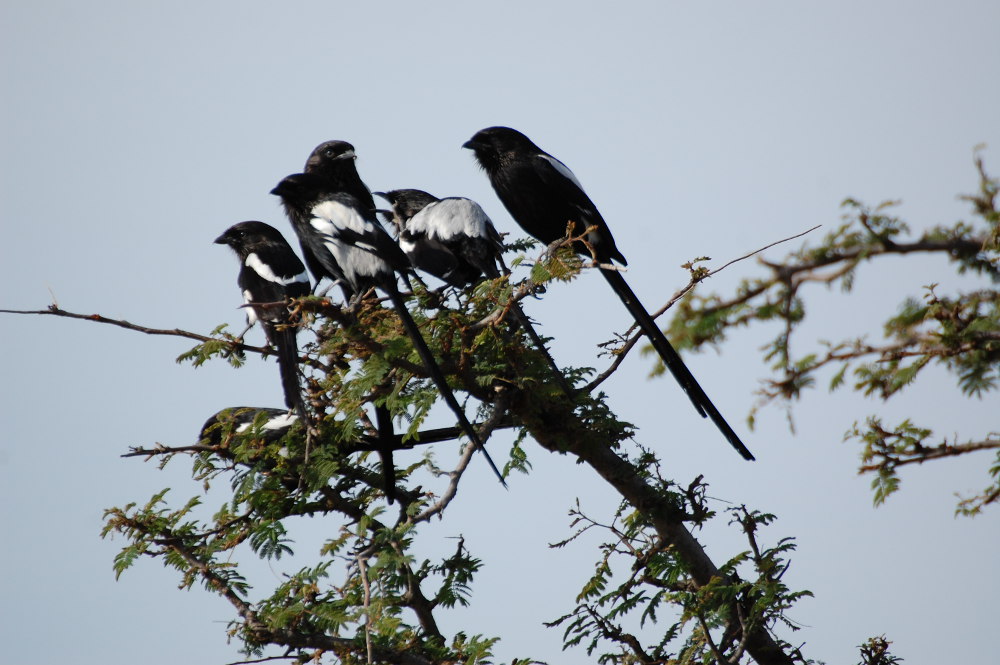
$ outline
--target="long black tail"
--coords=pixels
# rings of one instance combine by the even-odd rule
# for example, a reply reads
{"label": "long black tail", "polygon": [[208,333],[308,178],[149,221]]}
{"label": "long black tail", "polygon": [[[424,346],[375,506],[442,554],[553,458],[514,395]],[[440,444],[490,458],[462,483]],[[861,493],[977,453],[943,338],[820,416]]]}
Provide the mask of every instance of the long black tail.
{"label": "long black tail", "polygon": [[[522,328],[545,359],[552,370],[554,376],[565,394],[569,397],[573,396],[574,391],[560,368],[552,357],[547,348],[518,302],[513,302],[511,309],[515,323]],[[496,279],[500,277],[500,272],[492,262],[478,266],[489,279]]]}
{"label": "long black tail", "polygon": [[430,350],[427,346],[415,322],[410,315],[400,294],[393,284],[387,284],[385,289],[407,331],[427,370],[442,396],[457,418],[462,429],[476,448],[482,452],[493,471],[503,486],[507,487],[505,480],[455,398]]}
{"label": "long black tail", "polygon": [[389,504],[393,504],[396,497],[396,478],[393,457],[393,451],[395,436],[391,415],[386,407],[375,405],[376,426],[378,431],[378,453],[380,458],[385,486],[384,490],[386,498]]}
{"label": "long black tail", "polygon": [[297,329],[293,326],[289,325],[281,328],[273,328],[269,336],[273,338],[277,351],[279,368],[286,406],[296,412],[302,420],[303,424],[307,422],[305,408],[299,380],[298,367],[299,356],[296,337]]}
{"label": "long black tail", "polygon": [[733,447],[747,460],[755,459],[709,398],[676,351],[671,345],[618,271],[601,269],[601,272],[629,311],[635,321],[646,335],[673,376],[687,394],[700,415],[711,419]]}

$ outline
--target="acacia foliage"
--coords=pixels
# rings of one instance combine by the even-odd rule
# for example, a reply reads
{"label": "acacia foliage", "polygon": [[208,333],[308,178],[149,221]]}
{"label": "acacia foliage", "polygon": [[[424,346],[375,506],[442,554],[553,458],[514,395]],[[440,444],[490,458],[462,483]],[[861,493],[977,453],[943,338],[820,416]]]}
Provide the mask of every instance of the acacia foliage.
{"label": "acacia foliage", "polygon": [[[905,221],[891,213],[897,202],[887,201],[872,207],[853,199],[844,200],[844,222],[815,243],[808,242],[778,261],[761,260],[766,275],[743,280],[731,296],[694,291],[676,307],[668,330],[680,346],[690,348],[721,344],[734,329],[759,324],[776,324],[777,333],[763,349],[774,375],[762,387],[754,413],[765,404],[778,403],[788,407],[808,390],[826,380],[830,390],[849,389],[887,401],[906,391],[932,364],[941,366],[954,376],[956,388],[969,398],[985,398],[1000,386],[1000,212],[997,207],[998,180],[987,173],[981,157],[977,154],[978,192],[960,197],[971,205],[971,220],[938,225],[915,235]],[[918,416],[889,425],[876,413],[857,421],[844,436],[861,444],[859,472],[871,474],[874,503],[879,505],[900,487],[899,468],[960,455],[993,453],[986,463],[989,481],[981,492],[960,498],[955,512],[973,516],[1000,498],[1000,431],[969,432],[965,423],[955,422],[954,431],[965,431],[949,439],[920,424]],[[817,285],[852,292],[857,282],[876,289],[878,266],[888,271],[890,258],[917,254],[943,256],[957,274],[977,277],[975,287],[944,293],[938,284],[914,283],[912,294],[886,314],[879,341],[864,334],[837,341],[804,342],[799,332],[809,313],[809,294]],[[796,342],[809,348],[799,355],[792,349]]]}
{"label": "acacia foliage", "polygon": [[[166,462],[189,457],[198,493],[175,504],[165,490],[146,500],[107,510],[104,534],[123,536],[126,543],[114,563],[119,575],[146,556],[177,570],[184,588],[199,586],[228,600],[235,613],[227,631],[249,658],[272,657],[345,663],[491,663],[496,642],[502,636],[518,651],[529,651],[515,636],[491,635],[476,627],[448,634],[438,626],[440,613],[474,602],[475,578],[484,563],[463,539],[437,559],[416,555],[423,526],[436,517],[445,520],[475,450],[450,443],[424,455],[397,452],[395,505],[386,504],[375,428],[369,416],[372,405],[385,406],[402,426],[398,450],[420,449],[424,420],[437,397],[395,314],[372,296],[353,309],[314,295],[294,302],[314,337],[301,348],[312,422],[279,436],[265,429],[268,413],[249,414],[250,426],[239,430],[249,413],[235,408],[210,421],[201,440],[191,446],[135,448],[128,455]],[[662,476],[656,455],[635,443],[636,429],[611,411],[600,387],[638,340],[637,334],[618,336],[608,369],[565,368],[572,395],[556,382],[545,359],[507,317],[512,302],[538,292],[550,280],[571,280],[589,266],[569,250],[570,240],[529,263],[522,255],[511,262],[519,275],[484,281],[466,293],[445,297],[417,285],[408,306],[450,382],[477,414],[481,439],[510,426],[518,432],[508,452],[489,447],[504,463],[504,472],[530,473],[529,442],[571,464],[582,464],[620,495],[620,503],[604,525],[574,509],[575,526],[605,532],[596,572],[551,626],[561,628],[566,648],[580,645],[601,663],[737,662],[748,657],[760,663],[808,662],[771,630],[779,625],[795,630],[784,612],[809,591],[789,589],[781,579],[795,544],[783,537],[768,545],[762,535],[774,516],[742,507],[729,512],[728,526],[744,533],[746,548],[713,560],[692,534],[692,529],[727,528],[727,520],[715,512],[701,477],[681,484]],[[237,366],[247,347],[220,329],[181,358],[197,364],[223,358]],[[303,516],[321,520],[329,537],[317,551],[296,551],[295,531]],[[252,579],[243,564],[256,557],[276,568],[293,561],[280,584]],[[219,488],[227,494],[225,504],[209,515],[202,504]],[[530,600],[532,590],[511,588],[511,609]],[[572,535],[558,546],[579,546]]]}

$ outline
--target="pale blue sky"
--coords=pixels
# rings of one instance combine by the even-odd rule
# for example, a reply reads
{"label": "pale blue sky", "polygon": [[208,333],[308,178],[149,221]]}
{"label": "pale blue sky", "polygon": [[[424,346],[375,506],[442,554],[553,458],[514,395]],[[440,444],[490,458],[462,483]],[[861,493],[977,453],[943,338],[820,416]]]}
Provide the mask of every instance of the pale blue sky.
{"label": "pale blue sky", "polygon": [[[507,2],[503,3],[81,3],[41,1],[0,6],[3,91],[0,308],[41,309],[54,297],[67,309],[198,331],[242,323],[233,258],[211,240],[235,221],[258,218],[292,234],[270,189],[321,141],[338,137],[355,143],[361,175],[373,189],[412,187],[479,200],[501,230],[517,231],[462,144],[475,130],[497,123],[517,127],[572,167],[604,214],[630,264],[628,280],[651,308],[687,281],[680,264],[702,254],[722,262],[817,224],[836,225],[843,197],[904,200],[899,210],[916,229],[968,216],[956,195],[974,189],[973,146],[986,142],[985,160],[1000,173],[999,6],[996,2],[686,3]],[[198,491],[181,459],[166,469],[118,457],[129,445],[190,443],[207,415],[230,404],[281,404],[276,368],[254,359],[239,373],[219,363],[196,370],[173,362],[189,343],[66,320],[2,316],[0,371],[8,432],[0,441],[0,661],[14,663],[225,663],[239,659],[224,637],[231,607],[201,591],[177,592],[175,574],[142,560],[116,584],[110,562],[122,543],[98,540],[102,511],[172,486],[177,502]],[[888,406],[842,394],[811,393],[796,408],[797,436],[789,434],[781,411],[766,409],[745,439],[760,461],[744,464],[669,380],[645,381],[649,363],[636,354],[606,387],[619,414],[642,428],[637,439],[663,453],[668,473],[683,483],[704,472],[715,497],[779,515],[765,538],[796,537],[799,546],[786,582],[817,593],[791,613],[805,628],[789,638],[810,658],[847,664],[865,637],[886,633],[906,663],[986,663],[994,656],[998,511],[975,520],[953,519],[954,491],[973,492],[986,484],[983,459],[946,462],[906,472],[902,492],[877,511],[871,507],[867,478],[856,477],[856,449],[839,441],[852,422],[876,411],[891,422],[915,413],[944,434],[974,435],[995,427],[996,395],[970,404],[940,372]],[[497,661],[530,656],[554,663],[587,662],[584,652],[561,653],[559,632],[540,625],[568,611],[596,556],[587,548],[546,549],[570,533],[566,512],[577,497],[596,518],[612,514],[613,496],[575,464],[528,446],[536,471],[502,491],[479,463],[446,520],[426,530],[426,552],[453,550],[456,535],[487,562],[470,608],[442,617],[445,629],[502,636]],[[860,271],[856,294],[819,293],[807,333],[822,339],[879,330],[861,322],[931,282],[958,284],[942,261],[907,259]],[[590,275],[529,305],[563,364],[602,366],[594,345],[626,327],[626,313],[598,277]],[[731,421],[743,421],[765,369],[757,349],[773,330],[739,332],[720,352],[689,357],[691,368]],[[737,534],[718,526],[697,534],[718,561],[743,547]],[[312,522],[295,533],[304,561],[337,525]],[[714,278],[710,288],[727,290],[757,268],[744,261]],[[253,567],[263,589],[286,570],[284,562]]]}

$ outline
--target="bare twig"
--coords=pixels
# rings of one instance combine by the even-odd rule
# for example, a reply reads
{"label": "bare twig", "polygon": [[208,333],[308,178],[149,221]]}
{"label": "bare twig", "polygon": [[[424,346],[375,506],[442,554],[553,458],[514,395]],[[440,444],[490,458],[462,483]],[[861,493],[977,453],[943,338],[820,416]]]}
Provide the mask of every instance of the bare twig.
{"label": "bare twig", "polygon": [[[693,275],[688,284],[679,290],[662,306],[650,315],[654,320],[662,315],[699,283],[705,279],[715,275],[731,265],[752,257],[772,247],[801,237],[819,228],[822,225],[817,225],[805,231],[774,242],[727,262],[720,267],[711,271],[700,274]],[[638,326],[633,323],[623,337],[627,340],[615,353],[615,358],[609,367],[598,375],[581,390],[588,393],[593,390],[613,374],[618,368],[632,349],[644,335],[641,331],[635,332]]]}
{"label": "bare twig", "polygon": [[70,312],[62,309],[55,305],[51,305],[46,310],[14,310],[0,309],[0,313],[39,315],[51,315],[112,325],[151,335],[162,335],[183,337],[203,342],[218,341],[227,343],[236,351],[249,351],[262,354],[270,352],[262,347],[253,346],[231,339],[213,337],[178,329],[162,329],[143,326],[124,320],[113,319],[97,314],[88,315]]}
{"label": "bare twig", "polygon": [[[477,447],[467,444],[454,469],[446,474],[450,477],[450,482],[438,501],[413,518],[413,522],[427,521],[433,516],[442,512],[457,494],[459,483]],[[501,427],[507,416],[508,406],[506,395],[501,391],[493,404],[493,411],[477,430],[481,439],[485,443],[496,429]]]}
{"label": "bare twig", "polygon": [[363,586],[364,592],[363,604],[365,615],[365,622],[364,626],[367,662],[370,665],[373,661],[373,655],[371,637],[371,627],[372,623],[371,614],[371,596],[370,585],[367,574],[367,562],[366,555],[358,554],[357,559],[358,567]]}
{"label": "bare twig", "polygon": [[272,656],[257,659],[234,661],[226,665],[246,665],[267,662],[277,660],[298,660],[298,656],[285,655],[287,656]]}

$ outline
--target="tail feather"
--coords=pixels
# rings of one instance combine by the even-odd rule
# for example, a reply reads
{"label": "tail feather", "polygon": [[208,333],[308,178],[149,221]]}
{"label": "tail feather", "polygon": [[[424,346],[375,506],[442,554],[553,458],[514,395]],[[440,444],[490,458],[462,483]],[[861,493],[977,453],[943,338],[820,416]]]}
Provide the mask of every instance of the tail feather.
{"label": "tail feather", "polygon": [[299,379],[298,364],[297,329],[293,326],[287,326],[281,329],[274,329],[271,336],[277,349],[278,361],[286,407],[295,411],[304,422],[306,422],[305,409]]}
{"label": "tail feather", "polygon": [[386,407],[375,405],[376,424],[378,431],[378,452],[381,463],[384,481],[384,489],[386,498],[389,504],[393,504],[396,498],[396,478],[393,457],[395,435],[391,415]]}
{"label": "tail feather", "polygon": [[601,269],[602,273],[654,347],[666,366],[686,393],[700,415],[710,418],[732,446],[747,460],[752,461],[754,457],[715,406],[676,351],[666,338],[618,271]]}
{"label": "tail feather", "polygon": [[[518,302],[513,302],[511,308],[515,323],[523,329],[537,349],[543,355],[553,372],[555,378],[566,395],[572,397],[574,390],[557,364]],[[484,262],[479,267],[487,278],[496,279],[500,277],[500,273],[493,261]]]}
{"label": "tail feather", "polygon": [[474,446],[482,452],[494,473],[506,489],[507,485],[501,473],[484,446],[480,438],[472,426],[447,383],[443,374],[421,334],[417,325],[410,315],[400,294],[394,284],[386,285],[385,289],[405,328],[432,379],[438,388],[443,398],[458,420],[459,424]]}

